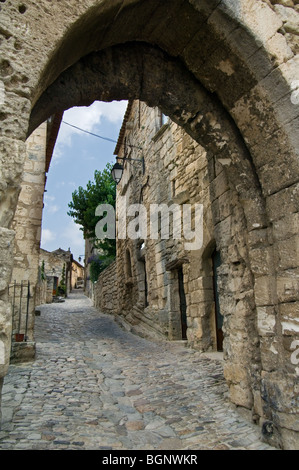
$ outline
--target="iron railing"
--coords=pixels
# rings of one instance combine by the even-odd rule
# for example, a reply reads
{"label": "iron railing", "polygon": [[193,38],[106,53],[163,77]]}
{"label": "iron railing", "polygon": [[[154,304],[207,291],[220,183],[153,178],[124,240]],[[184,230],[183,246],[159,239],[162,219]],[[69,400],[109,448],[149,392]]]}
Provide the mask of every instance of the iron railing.
{"label": "iron railing", "polygon": [[30,281],[21,281],[20,284],[15,281],[11,285],[10,283],[8,292],[10,301],[12,306],[12,342],[18,342],[27,341],[28,325],[29,313],[30,291]]}

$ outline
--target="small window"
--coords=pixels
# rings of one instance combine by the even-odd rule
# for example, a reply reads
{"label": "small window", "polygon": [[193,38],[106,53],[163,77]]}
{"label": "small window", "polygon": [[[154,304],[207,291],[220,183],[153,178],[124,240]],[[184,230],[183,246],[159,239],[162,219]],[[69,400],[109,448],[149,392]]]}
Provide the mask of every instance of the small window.
{"label": "small window", "polygon": [[126,159],[128,152],[127,141],[127,137],[125,137],[124,142],[124,156]]}
{"label": "small window", "polygon": [[174,180],[176,179],[172,180],[171,184],[172,190],[172,197],[175,197],[176,193],[176,186],[175,188],[176,184],[176,180]]}
{"label": "small window", "polygon": [[169,121],[169,117],[167,116],[158,108],[158,111],[155,111],[156,115],[155,120],[155,128],[156,126],[155,132],[156,132],[152,139],[155,142],[161,137],[168,128]]}
{"label": "small window", "polygon": [[168,116],[166,116],[160,109],[159,111],[159,126],[161,127],[166,124],[168,123]]}
{"label": "small window", "polygon": [[132,278],[132,274],[131,257],[130,251],[128,248],[126,251],[126,257],[125,264],[126,274],[127,280],[130,280]]}

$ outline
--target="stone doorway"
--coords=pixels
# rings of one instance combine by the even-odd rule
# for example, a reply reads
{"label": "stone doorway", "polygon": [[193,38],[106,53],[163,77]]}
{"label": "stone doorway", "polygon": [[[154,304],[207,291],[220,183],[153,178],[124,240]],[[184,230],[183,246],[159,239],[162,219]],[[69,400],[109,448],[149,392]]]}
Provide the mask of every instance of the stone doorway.
{"label": "stone doorway", "polygon": [[169,327],[168,336],[171,341],[187,340],[187,307],[186,294],[184,284],[184,274],[183,265],[186,260],[178,259],[166,265],[166,270],[169,271],[168,279],[169,285],[168,290],[169,314],[168,312],[169,320]]}
{"label": "stone doorway", "polygon": [[58,277],[54,276],[53,279],[53,296],[56,296],[58,292]]}
{"label": "stone doorway", "polygon": [[144,287],[144,305],[145,309],[149,304],[148,299],[148,284],[147,280],[146,263],[145,258],[144,258],[140,260],[141,269]]}
{"label": "stone doorway", "polygon": [[182,336],[181,340],[186,340],[187,338],[187,309],[185,292],[184,285],[184,276],[182,267],[178,269],[178,273],[179,295],[179,299],[181,322]]}
{"label": "stone doorway", "polygon": [[213,273],[213,285],[215,304],[215,317],[216,337],[217,351],[223,351],[223,338],[224,340],[223,331],[223,316],[221,312],[221,308],[219,296],[219,291],[218,274],[217,270],[221,265],[221,258],[220,253],[215,249],[212,255]]}

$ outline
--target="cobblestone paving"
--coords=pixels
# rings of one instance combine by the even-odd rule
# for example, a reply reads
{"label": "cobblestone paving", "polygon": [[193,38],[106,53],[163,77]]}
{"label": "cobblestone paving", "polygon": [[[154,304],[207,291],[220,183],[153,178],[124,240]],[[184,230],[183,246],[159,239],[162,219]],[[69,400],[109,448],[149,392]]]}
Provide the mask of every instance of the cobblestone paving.
{"label": "cobblestone paving", "polygon": [[65,302],[41,306],[41,316],[36,318],[36,332],[37,354],[34,362],[18,365],[12,365],[4,381],[2,407],[3,417],[0,433],[0,450],[29,449],[54,450],[59,449],[110,450],[182,450],[237,449],[266,450],[271,448],[260,441],[260,429],[243,419],[229,404],[226,386],[223,378],[221,361],[212,360],[199,353],[176,344],[151,342],[138,337],[120,328],[110,316],[99,314],[88,299],[80,293],[72,294]]}

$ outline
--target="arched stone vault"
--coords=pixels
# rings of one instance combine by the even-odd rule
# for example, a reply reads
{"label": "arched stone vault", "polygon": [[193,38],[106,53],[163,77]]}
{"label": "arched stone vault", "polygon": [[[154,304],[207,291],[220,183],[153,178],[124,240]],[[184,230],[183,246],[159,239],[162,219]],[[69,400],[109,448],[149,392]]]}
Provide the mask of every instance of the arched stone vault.
{"label": "arched stone vault", "polygon": [[204,88],[184,67],[180,61],[173,59],[160,50],[142,43],[129,44],[109,48],[102,52],[89,54],[63,73],[47,90],[32,110],[29,128],[29,134],[50,115],[76,105],[90,105],[94,100],[111,101],[115,99],[140,99],[150,106],[159,106],[176,122],[182,126],[192,137],[203,145],[211,154],[225,158],[230,159],[232,164],[241,165],[238,169],[238,178],[242,178],[239,189],[244,199],[255,198],[255,213],[261,213],[260,202],[256,201],[257,192],[261,194],[259,181],[254,169],[254,164],[238,129],[218,99]]}
{"label": "arched stone vault", "polygon": [[[298,157],[296,153],[296,131],[298,107],[291,102],[292,83],[298,63],[282,32],[282,20],[266,0],[188,0],[113,0],[55,3],[28,1],[25,9],[18,9],[13,1],[1,2],[1,32],[3,55],[0,65],[0,84],[3,90],[0,139],[1,158],[0,215],[1,227],[1,261],[5,268],[1,280],[1,341],[9,345],[9,319],[6,288],[11,271],[10,252],[13,236],[10,226],[16,205],[21,177],[25,138],[40,124],[55,112],[74,106],[91,104],[95,99],[106,101],[137,98],[152,106],[159,106],[207,150],[212,172],[213,163],[219,158],[226,161],[230,185],[237,192],[246,222],[243,233],[237,233],[244,249],[242,260],[250,272],[251,308],[244,312],[246,327],[242,357],[232,354],[226,377],[233,387],[240,387],[240,381],[246,381],[247,398],[240,404],[261,414],[260,391],[268,407],[264,415],[277,425],[281,424],[271,405],[284,390],[283,382],[286,366],[285,339],[282,335],[281,305],[292,300],[285,293],[287,286],[296,284],[298,264],[281,262],[283,237],[277,228],[284,223],[291,227],[287,237],[295,236],[295,214],[298,210]],[[275,345],[277,356],[275,369],[261,373],[268,356],[258,345],[257,309],[268,307],[275,316]],[[279,407],[282,414],[290,413],[295,417],[295,409],[284,404]],[[7,354],[0,372],[3,377],[7,369],[8,359]],[[247,365],[249,370],[241,377],[236,369]],[[216,231],[216,240],[221,249],[221,234]],[[261,262],[260,253],[266,254]],[[293,370],[288,380],[293,380]]]}

